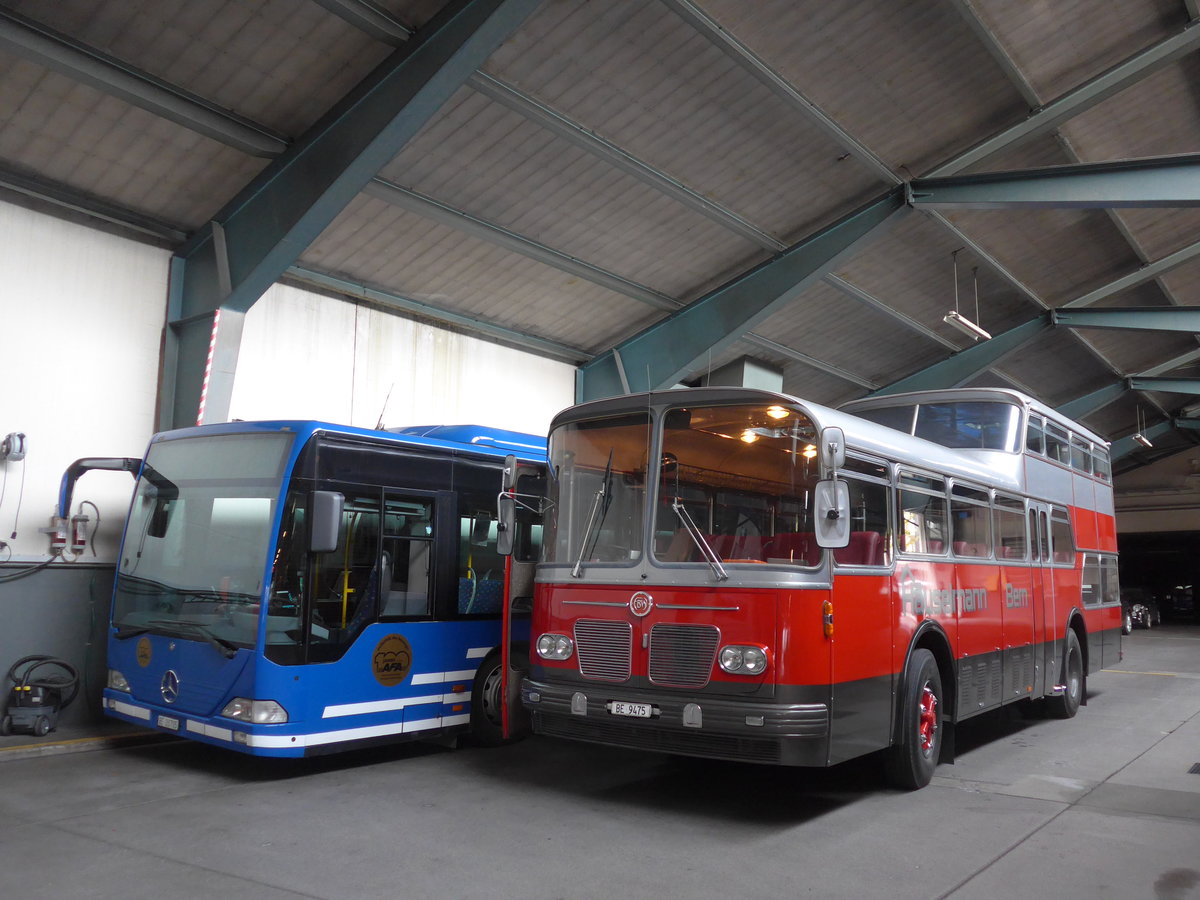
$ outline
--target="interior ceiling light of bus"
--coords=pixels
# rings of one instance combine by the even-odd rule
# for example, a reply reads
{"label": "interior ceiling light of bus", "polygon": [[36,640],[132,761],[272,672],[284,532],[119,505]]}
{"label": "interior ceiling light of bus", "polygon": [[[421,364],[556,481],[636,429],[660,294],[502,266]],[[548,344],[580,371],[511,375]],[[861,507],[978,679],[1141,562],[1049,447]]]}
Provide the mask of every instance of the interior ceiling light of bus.
{"label": "interior ceiling light of bus", "polygon": [[[990,339],[992,335],[974,321],[962,315],[959,310],[957,263],[957,255],[962,248],[952,252],[952,256],[954,276],[954,298],[955,308],[944,316],[943,321],[959,330],[976,341]],[[974,315],[977,321],[979,318],[978,282],[977,275],[978,270],[976,266],[973,271],[976,310]]]}

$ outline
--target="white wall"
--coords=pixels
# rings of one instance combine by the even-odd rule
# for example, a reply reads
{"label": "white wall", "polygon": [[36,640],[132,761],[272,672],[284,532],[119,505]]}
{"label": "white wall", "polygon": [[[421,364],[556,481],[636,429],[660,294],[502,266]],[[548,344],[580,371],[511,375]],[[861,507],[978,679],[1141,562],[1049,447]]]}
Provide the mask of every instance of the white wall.
{"label": "white wall", "polygon": [[[40,532],[56,509],[61,476],[71,462],[85,456],[141,457],[153,431],[161,339],[164,324],[169,252],[0,201],[0,370],[7,376],[0,386],[0,435],[24,431],[29,453],[23,462],[0,463],[0,539],[11,546],[0,551],[0,562],[48,559],[48,538]],[[384,425],[471,423],[544,434],[553,414],[573,401],[574,367],[344,301],[277,284],[247,313],[230,415],[239,419],[310,418],[373,428],[383,413]],[[92,500],[101,511],[97,561],[113,562],[134,481],[124,472],[90,472],[79,479],[75,501]],[[10,539],[21,500],[17,539]]]}
{"label": "white wall", "polygon": [[[25,461],[0,463],[4,495],[0,508],[0,539],[9,542],[13,560],[48,559],[48,538],[40,532],[56,508],[61,477],[68,464],[83,456],[142,456],[153,429],[161,334],[163,329],[169,253],[0,201],[0,369],[6,376],[0,390],[0,433],[25,432],[29,449]],[[92,472],[79,480],[75,500],[92,500],[100,509],[99,560],[113,560],[134,481],[124,472]],[[21,499],[17,539],[10,539]],[[0,550],[0,563],[9,558],[9,550]]]}
{"label": "white wall", "polygon": [[469,423],[545,435],[552,415],[573,402],[575,367],[352,303],[277,284],[247,312],[229,416],[240,419],[305,418],[373,428],[382,416],[384,426]]}

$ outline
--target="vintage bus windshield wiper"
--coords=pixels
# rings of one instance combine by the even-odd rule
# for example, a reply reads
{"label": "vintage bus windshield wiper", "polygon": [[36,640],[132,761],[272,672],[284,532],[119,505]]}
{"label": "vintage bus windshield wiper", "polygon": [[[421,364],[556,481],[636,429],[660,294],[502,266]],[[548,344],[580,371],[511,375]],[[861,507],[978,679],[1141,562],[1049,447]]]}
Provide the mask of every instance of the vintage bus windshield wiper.
{"label": "vintage bus windshield wiper", "polygon": [[728,575],[719,556],[710,545],[679,498],[675,497],[672,502],[671,506],[719,580],[728,580]]}
{"label": "vintage bus windshield wiper", "polygon": [[608,510],[608,501],[612,468],[612,450],[610,449],[608,460],[603,478],[595,494],[587,525],[580,546],[579,553],[571,572],[572,577],[580,577],[582,563],[594,530],[598,532],[599,527]]}

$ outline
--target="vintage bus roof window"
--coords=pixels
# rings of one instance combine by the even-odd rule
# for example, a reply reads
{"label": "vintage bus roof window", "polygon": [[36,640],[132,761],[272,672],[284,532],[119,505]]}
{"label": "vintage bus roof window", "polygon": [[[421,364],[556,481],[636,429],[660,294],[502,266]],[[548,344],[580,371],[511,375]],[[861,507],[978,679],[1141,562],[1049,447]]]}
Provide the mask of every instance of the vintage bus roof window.
{"label": "vintage bus roof window", "polygon": [[549,438],[549,514],[543,534],[543,563],[571,565],[577,573],[590,564],[631,565],[641,557],[646,481],[650,441],[650,416],[648,411],[560,425]]}
{"label": "vintage bus roof window", "polygon": [[900,431],[906,434],[912,434],[915,420],[916,408],[915,404],[906,404],[900,406],[879,408],[856,411],[855,415],[866,420]]}
{"label": "vintage bus roof window", "polygon": [[920,404],[917,413],[914,435],[951,448],[994,450],[1016,452],[1021,409],[1014,404],[995,401],[951,401]]}
{"label": "vintage bus roof window", "polygon": [[654,526],[654,556],[667,563],[707,563],[714,556],[723,563],[817,565],[821,552],[815,544],[811,505],[812,488],[818,476],[815,424],[805,414],[781,406],[739,405],[678,408],[667,411],[663,420],[662,452]]}

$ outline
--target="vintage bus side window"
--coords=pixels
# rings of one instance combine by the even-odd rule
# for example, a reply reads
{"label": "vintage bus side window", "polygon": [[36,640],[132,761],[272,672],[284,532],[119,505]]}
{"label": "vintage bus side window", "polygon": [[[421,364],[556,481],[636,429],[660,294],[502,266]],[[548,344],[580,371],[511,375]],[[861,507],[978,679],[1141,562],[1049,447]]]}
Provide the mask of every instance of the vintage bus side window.
{"label": "vintage bus side window", "polygon": [[1046,456],[1055,461],[1066,465],[1070,465],[1070,450],[1067,430],[1051,422],[1047,422],[1045,434],[1046,446]]}
{"label": "vintage bus side window", "polygon": [[994,507],[995,523],[996,555],[998,559],[1011,560],[1025,560],[1027,556],[1026,520],[1023,501],[1017,498],[996,494]]}
{"label": "vintage bus side window", "polygon": [[428,498],[406,497],[389,494],[386,500],[383,546],[385,579],[383,615],[387,618],[425,616],[431,615],[431,582],[434,554],[434,521],[432,503]]}
{"label": "vintage bus side window", "polygon": [[1090,443],[1075,435],[1071,435],[1070,442],[1071,464],[1072,468],[1087,473],[1091,474],[1091,462]]}
{"label": "vintage bus side window", "polygon": [[943,478],[902,471],[899,476],[899,492],[901,519],[898,537],[900,551],[905,553],[944,554],[948,546],[947,505]]}
{"label": "vintage bus side window", "polygon": [[1095,475],[1100,481],[1107,482],[1111,482],[1111,468],[1108,453],[1103,447],[1094,447],[1092,457],[1093,471]]}
{"label": "vintage bus side window", "polygon": [[1050,520],[1051,539],[1053,554],[1053,561],[1058,564],[1068,564],[1073,563],[1075,550],[1071,525],[1067,511],[1060,507],[1053,507]]}
{"label": "vintage bus side window", "polygon": [[1111,556],[1102,556],[1100,560],[1101,572],[1101,602],[1106,605],[1119,604],[1120,600],[1120,592],[1117,557]]}
{"label": "vintage bus side window", "polygon": [[953,485],[951,501],[952,546],[955,557],[982,558],[991,556],[991,513],[987,491],[971,488],[964,485]]}
{"label": "vintage bus side window", "polygon": [[840,473],[848,483],[850,491],[851,533],[849,546],[832,551],[837,565],[881,566],[890,564],[888,501],[891,493],[888,467],[884,464],[850,458]]}
{"label": "vintage bus side window", "polygon": [[1100,559],[1096,554],[1085,554],[1082,575],[1082,601],[1087,606],[1096,606],[1102,602],[1102,585]]}
{"label": "vintage bus side window", "polygon": [[1031,415],[1029,417],[1026,438],[1026,449],[1030,452],[1039,455],[1045,455],[1044,432],[1043,420],[1041,416]]}

